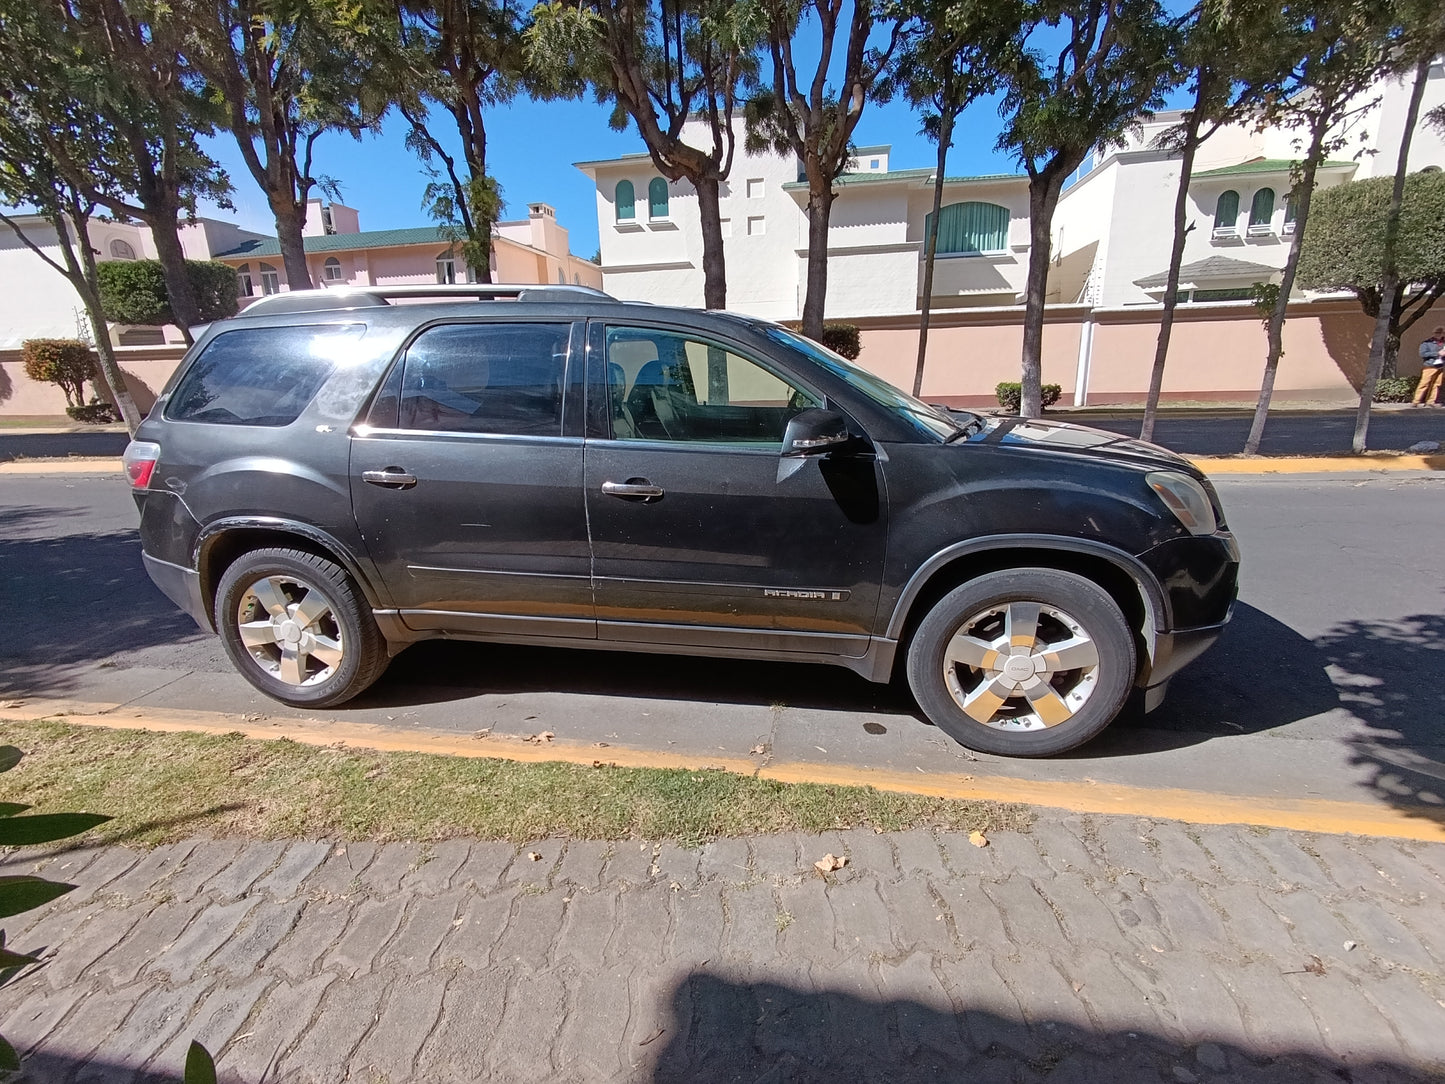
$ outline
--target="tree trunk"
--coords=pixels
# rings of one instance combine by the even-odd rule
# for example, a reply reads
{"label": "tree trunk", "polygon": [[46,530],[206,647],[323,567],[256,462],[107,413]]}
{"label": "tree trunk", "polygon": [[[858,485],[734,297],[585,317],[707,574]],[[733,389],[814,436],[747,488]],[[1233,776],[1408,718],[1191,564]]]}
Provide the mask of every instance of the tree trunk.
{"label": "tree trunk", "polygon": [[289,290],[312,289],[313,285],[307,265],[302,231],[304,224],[302,213],[288,197],[282,194],[275,199],[272,204],[283,263]]}
{"label": "tree trunk", "polygon": [[1390,341],[1402,288],[1397,264],[1399,234],[1409,153],[1414,128],[1417,122],[1433,56],[1432,50],[1416,64],[1414,83],[1402,134],[1383,244],[1380,307],[1372,336],[1370,356],[1361,392],[1352,444],[1355,454],[1365,452],[1373,396],[1387,359],[1392,356]]}
{"label": "tree trunk", "polygon": [[154,212],[149,224],[163,273],[170,308],[187,344],[194,342],[189,329],[202,323],[199,305],[191,279],[186,269],[184,251],[178,235],[178,217],[171,207]]}
{"label": "tree trunk", "polygon": [[76,215],[73,220],[76,236],[73,244],[63,216],[57,216],[53,223],[72,285],[81,296],[91,327],[102,376],[130,434],[134,434],[142,420],[115,357],[105,316],[100,303],[96,283],[96,264],[88,233],[87,222],[83,215]]}
{"label": "tree trunk", "polygon": [[921,396],[925,365],[938,234],[947,154],[951,141],[953,118],[945,110],[940,112],[940,121],[931,223],[925,242],[925,255],[920,314],[918,351],[912,392],[915,397]]}
{"label": "tree trunk", "polygon": [[1031,243],[1026,282],[1022,353],[1020,414],[1024,417],[1038,417],[1042,414],[1041,386],[1042,338],[1047,280],[1051,251],[1051,221],[1061,191],[1061,181],[1051,173],[1032,176],[1029,189]]}
{"label": "tree trunk", "polygon": [[833,194],[830,180],[816,178],[809,173],[810,190],[808,213],[808,248],[806,290],[802,316],[802,332],[817,343],[822,341],[828,269],[828,230]]}
{"label": "tree trunk", "polygon": [[1297,202],[1296,225],[1277,298],[1267,325],[1268,352],[1256,410],[1243,452],[1247,455],[1257,454],[1267,418],[1278,366],[1282,353],[1282,332],[1308,218],[1317,168],[1322,156],[1323,140],[1333,118],[1333,111],[1324,111],[1313,124],[1310,148],[1303,165]]}
{"label": "tree trunk", "polygon": [[704,278],[704,304],[706,309],[724,309],[726,305],[726,270],[721,225],[719,195],[719,181],[717,177],[701,177],[694,182],[698,197],[702,236],[702,258]]}
{"label": "tree trunk", "polygon": [[1176,190],[1173,221],[1174,232],[1155,354],[1140,435],[1141,440],[1148,441],[1152,439],[1176,307],[1180,268],[1188,231],[1186,220],[1188,190],[1194,161],[1198,150],[1202,108],[1207,91],[1205,74],[1200,71],[1196,99],[1186,130],[1180,162],[1180,179]]}

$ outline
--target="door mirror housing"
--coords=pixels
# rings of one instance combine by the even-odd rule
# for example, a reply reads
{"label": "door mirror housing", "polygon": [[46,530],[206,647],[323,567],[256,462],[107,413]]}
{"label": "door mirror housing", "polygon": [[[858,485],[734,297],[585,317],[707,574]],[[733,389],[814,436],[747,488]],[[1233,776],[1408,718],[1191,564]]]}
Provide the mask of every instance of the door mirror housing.
{"label": "door mirror housing", "polygon": [[853,438],[843,417],[836,412],[819,408],[811,408],[799,412],[788,421],[784,434],[781,454],[785,457],[809,456],[839,450],[852,444]]}

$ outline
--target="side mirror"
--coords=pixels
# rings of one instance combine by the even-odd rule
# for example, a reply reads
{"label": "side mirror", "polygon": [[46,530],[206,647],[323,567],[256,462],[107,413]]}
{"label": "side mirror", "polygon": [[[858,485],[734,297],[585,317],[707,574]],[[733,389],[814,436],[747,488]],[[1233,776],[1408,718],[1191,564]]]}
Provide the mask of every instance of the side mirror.
{"label": "side mirror", "polygon": [[781,454],[785,457],[796,457],[820,454],[840,449],[850,444],[853,439],[842,416],[832,411],[819,408],[811,408],[802,411],[789,419],[784,435]]}

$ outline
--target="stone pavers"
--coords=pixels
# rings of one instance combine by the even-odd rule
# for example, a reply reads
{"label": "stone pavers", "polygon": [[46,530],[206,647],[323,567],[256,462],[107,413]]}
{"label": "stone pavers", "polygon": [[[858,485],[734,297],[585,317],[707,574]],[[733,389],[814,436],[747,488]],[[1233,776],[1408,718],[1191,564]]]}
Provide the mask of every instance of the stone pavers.
{"label": "stone pavers", "polygon": [[[190,842],[143,853],[116,848],[10,855],[2,872],[62,875],[82,887],[42,911],[7,922],[14,948],[45,951],[46,963],[0,989],[0,1029],[26,1056],[26,1081],[176,1081],[191,1037],[207,1043],[231,1084],[340,1082],[834,1080],[1103,1081],[1417,1081],[1445,1079],[1445,846],[1101,817],[1050,818],[1031,834],[1000,834],[982,851],[958,833],[849,831],[714,842],[696,850],[653,841],[401,844]],[[825,878],[811,868],[824,852],[847,855],[848,865]]]}

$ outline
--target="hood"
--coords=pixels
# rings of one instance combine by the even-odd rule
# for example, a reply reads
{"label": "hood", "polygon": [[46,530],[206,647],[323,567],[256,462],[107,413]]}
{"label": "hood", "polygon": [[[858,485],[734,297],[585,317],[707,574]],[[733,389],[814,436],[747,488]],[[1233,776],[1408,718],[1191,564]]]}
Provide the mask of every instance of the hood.
{"label": "hood", "polygon": [[1185,458],[1163,447],[1114,433],[1065,422],[1011,417],[984,417],[985,428],[971,439],[970,443],[994,444],[1011,448],[1028,448],[1059,453],[1084,455],[1117,461],[1130,461],[1142,467],[1178,469],[1182,466],[1191,474],[1199,473]]}

